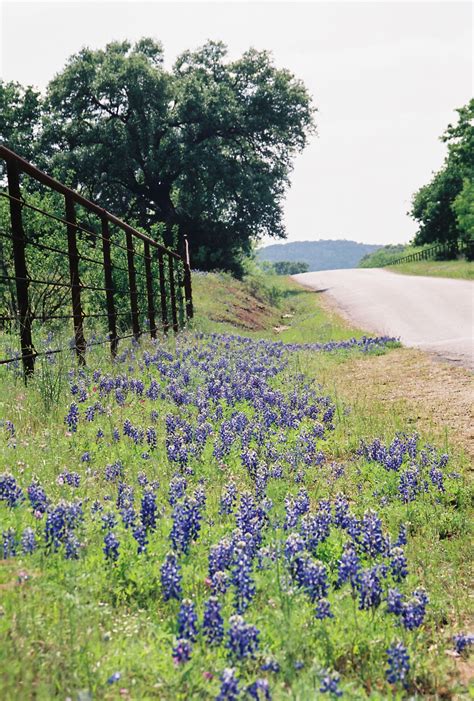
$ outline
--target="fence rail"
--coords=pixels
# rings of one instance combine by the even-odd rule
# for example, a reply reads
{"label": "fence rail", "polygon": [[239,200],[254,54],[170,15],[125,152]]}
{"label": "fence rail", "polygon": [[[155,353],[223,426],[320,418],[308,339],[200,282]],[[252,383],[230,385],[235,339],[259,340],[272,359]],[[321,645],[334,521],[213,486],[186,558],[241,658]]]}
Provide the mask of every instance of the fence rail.
{"label": "fence rail", "polygon": [[[40,170],[5,146],[0,145],[0,157],[6,164],[7,187],[0,194],[9,204],[9,224],[0,229],[0,238],[10,246],[10,254],[2,256],[0,281],[9,282],[10,313],[0,315],[0,322],[18,321],[21,354],[0,359],[0,365],[22,360],[25,378],[33,372],[36,358],[51,353],[62,352],[62,348],[39,352],[35,350],[32,327],[34,320],[46,321],[61,319],[72,319],[74,330],[74,348],[79,362],[84,365],[86,348],[97,343],[110,343],[111,354],[115,357],[120,339],[133,337],[137,340],[143,333],[141,320],[145,320],[152,339],[161,330],[166,333],[171,328],[176,332],[193,314],[192,292],[188,242],[184,235],[182,254],[172,251],[109,212]],[[62,211],[60,216],[22,197],[22,180],[25,176],[33,180],[36,187],[43,187],[62,196]],[[46,308],[42,313],[32,311],[30,288],[35,285],[43,286],[41,293],[44,306],[52,290],[62,290],[70,299],[68,307],[72,313],[54,313]],[[56,279],[29,269],[28,256],[32,248],[67,260],[67,271],[56,272]],[[31,237],[25,223],[24,210],[44,218],[55,226],[62,226],[63,247],[53,246],[39,226]],[[108,338],[104,341],[85,341],[84,319],[107,318]],[[83,298],[85,292],[101,293],[105,313],[85,313]],[[117,311],[117,286],[114,282],[114,274],[122,273],[128,299],[128,309]],[[80,278],[94,266],[103,270],[98,284],[87,284]],[[99,231],[94,231],[91,224],[78,221],[78,207],[94,218]],[[129,320],[132,333],[119,335],[118,320],[122,317]],[[56,300],[56,311],[62,311],[67,302],[64,296]],[[90,247],[96,252],[100,247],[99,258],[90,255]],[[11,259],[14,271],[7,270]],[[90,266],[81,272],[83,264]],[[158,312],[162,321],[157,322]]]}
{"label": "fence rail", "polygon": [[455,257],[456,255],[465,253],[472,252],[474,248],[474,239],[469,240],[451,241],[450,242],[440,243],[412,254],[398,258],[384,264],[387,266],[396,265],[403,263],[423,260],[427,260],[434,257],[440,253],[446,256]]}

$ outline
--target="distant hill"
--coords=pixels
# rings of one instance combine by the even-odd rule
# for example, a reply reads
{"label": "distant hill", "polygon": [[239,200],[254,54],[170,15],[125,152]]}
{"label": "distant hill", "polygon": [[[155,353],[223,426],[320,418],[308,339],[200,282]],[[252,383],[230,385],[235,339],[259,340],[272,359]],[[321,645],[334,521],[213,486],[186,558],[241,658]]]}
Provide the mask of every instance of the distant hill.
{"label": "distant hill", "polygon": [[310,271],[350,268],[356,268],[363,257],[381,248],[381,245],[364,244],[346,240],[320,240],[318,241],[303,241],[280,244],[274,244],[263,247],[256,252],[258,259],[272,263],[280,261],[300,261],[308,263]]}

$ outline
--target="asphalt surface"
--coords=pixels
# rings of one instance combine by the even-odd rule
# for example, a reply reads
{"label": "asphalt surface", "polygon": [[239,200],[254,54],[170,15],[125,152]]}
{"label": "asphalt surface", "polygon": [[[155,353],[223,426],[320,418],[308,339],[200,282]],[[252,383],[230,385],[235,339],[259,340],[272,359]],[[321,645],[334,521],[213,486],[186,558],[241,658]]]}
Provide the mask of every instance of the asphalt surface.
{"label": "asphalt surface", "polygon": [[420,348],[474,370],[474,335],[473,320],[474,282],[470,281],[418,276],[409,276],[378,269],[346,269],[306,273],[293,276],[295,280],[328,296],[347,319],[368,331],[383,335],[398,336],[404,345]]}

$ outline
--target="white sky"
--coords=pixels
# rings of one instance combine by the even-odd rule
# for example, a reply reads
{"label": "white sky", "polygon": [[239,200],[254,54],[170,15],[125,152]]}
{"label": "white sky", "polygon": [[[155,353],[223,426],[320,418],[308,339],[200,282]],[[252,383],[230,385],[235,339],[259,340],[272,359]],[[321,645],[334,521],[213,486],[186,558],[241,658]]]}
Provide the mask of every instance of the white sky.
{"label": "white sky", "polygon": [[208,39],[224,40],[234,58],[250,47],[272,50],[277,65],[289,68],[308,85],[319,111],[317,115],[318,135],[296,161],[285,209],[288,240],[346,238],[369,243],[406,242],[415,234],[416,226],[406,214],[413,194],[443,162],[445,147],[438,139],[448,123],[455,119],[454,109],[468,102],[472,93],[472,58],[473,16],[471,3],[443,2],[198,2],[27,2],[1,1],[1,78],[43,88],[71,55],[83,46],[102,47],[111,40],[149,36],[162,40],[169,65],[182,50],[199,47]]}

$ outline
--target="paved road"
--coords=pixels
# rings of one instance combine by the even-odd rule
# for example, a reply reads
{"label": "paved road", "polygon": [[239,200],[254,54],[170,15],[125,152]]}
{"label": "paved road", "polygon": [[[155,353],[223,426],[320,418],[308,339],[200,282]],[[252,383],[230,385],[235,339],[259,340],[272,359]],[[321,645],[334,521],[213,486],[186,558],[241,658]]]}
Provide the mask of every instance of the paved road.
{"label": "paved road", "polygon": [[297,281],[329,296],[344,315],[358,325],[372,332],[398,336],[405,345],[424,349],[474,369],[474,338],[473,320],[474,282],[469,281],[419,276],[409,276],[378,269],[348,269],[306,273],[293,276]]}

